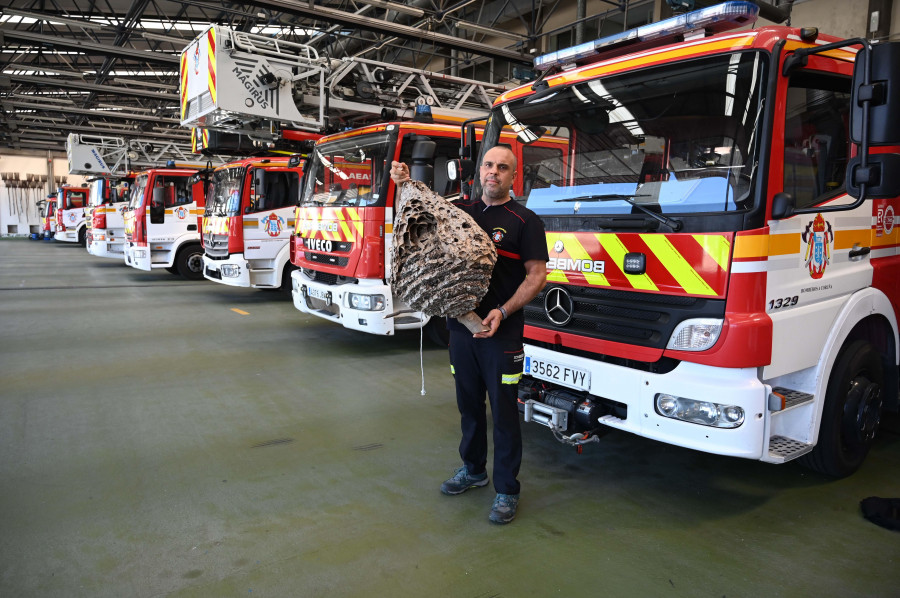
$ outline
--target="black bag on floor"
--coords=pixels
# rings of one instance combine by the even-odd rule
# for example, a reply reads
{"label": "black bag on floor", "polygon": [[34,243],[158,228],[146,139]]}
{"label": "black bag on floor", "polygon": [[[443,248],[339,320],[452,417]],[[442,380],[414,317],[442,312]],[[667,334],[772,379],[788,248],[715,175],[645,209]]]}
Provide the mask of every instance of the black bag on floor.
{"label": "black bag on floor", "polygon": [[880,526],[888,529],[900,531],[900,498],[891,498],[869,497],[860,502],[860,504],[863,516],[870,521]]}

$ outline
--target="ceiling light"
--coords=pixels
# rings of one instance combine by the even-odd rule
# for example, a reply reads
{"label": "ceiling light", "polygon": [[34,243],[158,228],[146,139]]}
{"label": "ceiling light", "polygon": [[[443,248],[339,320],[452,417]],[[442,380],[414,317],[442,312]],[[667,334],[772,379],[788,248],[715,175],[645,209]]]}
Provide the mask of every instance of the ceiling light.
{"label": "ceiling light", "polygon": [[12,15],[34,19],[38,21],[44,21],[53,23],[69,25],[91,29],[105,29],[104,25],[82,20],[74,19],[70,19],[58,16],[22,11],[9,8],[3,8],[1,12],[5,15]]}

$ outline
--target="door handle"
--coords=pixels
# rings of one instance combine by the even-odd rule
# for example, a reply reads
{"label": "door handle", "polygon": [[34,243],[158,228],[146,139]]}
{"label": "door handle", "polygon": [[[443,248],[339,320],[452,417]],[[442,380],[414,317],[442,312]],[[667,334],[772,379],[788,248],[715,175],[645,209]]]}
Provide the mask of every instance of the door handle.
{"label": "door handle", "polygon": [[856,246],[849,251],[849,258],[852,260],[856,259],[860,259],[867,255],[871,252],[871,247],[860,247]]}

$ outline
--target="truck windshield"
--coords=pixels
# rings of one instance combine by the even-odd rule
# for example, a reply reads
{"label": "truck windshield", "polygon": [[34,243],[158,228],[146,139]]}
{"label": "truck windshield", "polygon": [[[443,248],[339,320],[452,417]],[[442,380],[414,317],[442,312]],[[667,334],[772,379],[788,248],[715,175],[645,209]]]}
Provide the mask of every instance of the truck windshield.
{"label": "truck windshield", "polygon": [[241,197],[242,186],[247,168],[243,167],[227,168],[214,172],[211,184],[207,193],[206,216],[235,216],[241,214]]}
{"label": "truck windshield", "polygon": [[137,209],[142,205],[145,191],[149,177],[146,173],[137,177],[131,190],[129,205],[130,209]]}
{"label": "truck windshield", "polygon": [[632,215],[648,220],[657,214],[677,218],[685,215],[734,212],[751,208],[752,188],[758,159],[759,129],[763,105],[765,57],[754,51],[705,58],[559,86],[495,108],[492,118],[527,142],[543,137],[565,140],[564,151],[541,151],[537,145],[526,146],[521,170],[527,206],[541,216]]}
{"label": "truck windshield", "polygon": [[390,133],[378,133],[351,137],[317,145],[307,165],[301,206],[362,207],[384,206],[388,174],[394,146],[394,135]]}

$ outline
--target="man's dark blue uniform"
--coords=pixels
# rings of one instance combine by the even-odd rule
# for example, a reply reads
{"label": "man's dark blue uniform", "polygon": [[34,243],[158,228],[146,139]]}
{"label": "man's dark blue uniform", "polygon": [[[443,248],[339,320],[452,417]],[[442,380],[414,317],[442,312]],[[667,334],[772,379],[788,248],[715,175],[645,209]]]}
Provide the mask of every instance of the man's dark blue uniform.
{"label": "man's dark blue uniform", "polygon": [[[523,347],[524,311],[516,310],[505,319],[491,338],[475,338],[464,326],[454,319],[448,319],[450,334],[450,359],[456,382],[457,400],[461,416],[462,439],[460,445],[460,455],[469,473],[475,475],[485,472],[487,453],[487,427],[485,407],[485,391],[490,398],[493,421],[494,461],[493,473],[495,490],[500,493],[518,495],[520,488],[517,478],[522,456],[522,448],[517,401],[517,386],[523,370]],[[453,202],[473,218],[491,237],[498,254],[488,291],[475,311],[483,320],[491,310],[509,300],[526,277],[525,261],[538,260],[545,262],[549,259],[543,225],[535,214],[514,200],[489,207],[479,200]]]}

